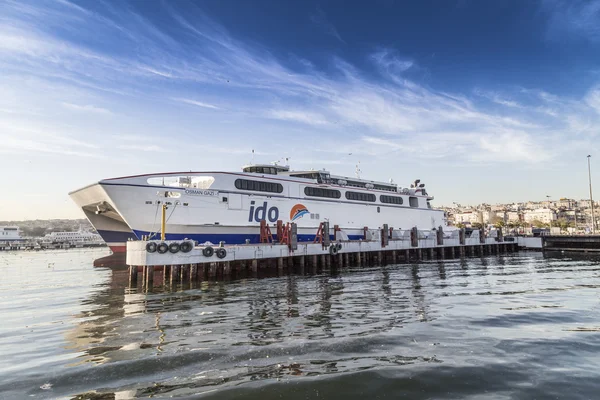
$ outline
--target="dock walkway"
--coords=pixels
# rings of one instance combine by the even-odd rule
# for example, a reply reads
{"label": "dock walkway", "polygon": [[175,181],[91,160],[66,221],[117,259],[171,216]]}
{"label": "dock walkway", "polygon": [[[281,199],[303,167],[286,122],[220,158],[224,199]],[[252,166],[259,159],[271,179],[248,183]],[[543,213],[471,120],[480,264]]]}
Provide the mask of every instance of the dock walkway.
{"label": "dock walkway", "polygon": [[[510,238],[503,238],[501,232],[495,237],[485,237],[482,232],[476,231],[469,237],[465,237],[465,230],[456,231],[449,237],[445,237],[441,228],[428,238],[414,228],[400,236],[392,234],[388,227],[365,235],[365,240],[330,240],[329,235],[324,235],[318,243],[298,243],[295,239],[295,233],[291,233],[289,243],[271,243],[224,245],[218,246],[206,244],[183,245],[183,241],[131,241],[127,243],[126,263],[130,266],[129,271],[130,284],[136,284],[138,271],[142,271],[144,288],[152,288],[155,269],[163,270],[163,284],[197,280],[202,276],[207,277],[228,276],[234,271],[245,270],[255,273],[264,268],[297,268],[301,272],[307,267],[313,269],[331,267],[344,267],[428,260],[439,260],[470,256],[480,256],[518,251],[518,243]],[[348,237],[338,230],[333,237]],[[156,251],[157,245],[162,245],[162,252]],[[171,246],[179,251],[170,252]],[[296,232],[293,225],[290,232]]]}

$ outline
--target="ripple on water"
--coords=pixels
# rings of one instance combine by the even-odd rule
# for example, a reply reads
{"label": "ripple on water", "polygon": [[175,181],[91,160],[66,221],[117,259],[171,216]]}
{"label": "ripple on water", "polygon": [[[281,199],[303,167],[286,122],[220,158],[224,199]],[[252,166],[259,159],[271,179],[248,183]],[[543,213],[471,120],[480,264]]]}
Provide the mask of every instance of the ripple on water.
{"label": "ripple on water", "polygon": [[0,282],[0,312],[6,322],[0,326],[0,398],[36,398],[75,397],[85,398],[184,397],[201,394],[210,398],[361,398],[489,398],[594,397],[599,388],[600,310],[596,287],[600,286],[598,259],[568,256],[553,258],[534,253],[417,264],[353,269],[341,273],[247,279],[225,282],[203,282],[197,289],[172,292],[158,288],[151,295],[126,288],[126,272],[92,268],[92,260],[103,255],[102,250],[12,254],[0,270],[8,279]]}

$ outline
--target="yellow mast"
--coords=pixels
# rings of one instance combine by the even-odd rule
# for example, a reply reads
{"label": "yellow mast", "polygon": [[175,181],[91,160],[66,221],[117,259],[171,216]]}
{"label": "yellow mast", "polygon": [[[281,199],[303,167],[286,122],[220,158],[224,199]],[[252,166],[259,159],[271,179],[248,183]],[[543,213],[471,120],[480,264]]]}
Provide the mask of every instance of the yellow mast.
{"label": "yellow mast", "polygon": [[162,205],[161,225],[161,240],[164,241],[166,237],[166,215],[167,205],[165,204]]}

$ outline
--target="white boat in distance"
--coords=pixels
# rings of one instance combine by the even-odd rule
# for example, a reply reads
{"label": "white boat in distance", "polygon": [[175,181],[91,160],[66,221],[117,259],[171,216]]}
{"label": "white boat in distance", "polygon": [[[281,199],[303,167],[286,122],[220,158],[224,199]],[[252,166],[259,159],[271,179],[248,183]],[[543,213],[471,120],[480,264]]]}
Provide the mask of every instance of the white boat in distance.
{"label": "white boat in distance", "polygon": [[106,179],[70,193],[71,197],[83,211],[90,222],[114,252],[125,252],[126,241],[148,235],[154,238],[160,238],[161,209],[163,204],[168,204],[166,240],[192,239],[202,243],[206,242],[234,244],[260,241],[260,220],[266,220],[271,226],[278,220],[297,223],[299,241],[313,241],[321,221],[330,221],[330,230],[336,224],[352,239],[362,239],[365,227],[378,228],[386,224],[395,229],[410,229],[415,226],[420,230],[430,230],[439,226],[446,226],[444,211],[431,208],[432,198],[418,179],[408,188],[401,188],[394,184],[333,175],[324,170],[290,171],[289,166],[255,164],[243,167],[242,172],[181,172],[152,174]]}
{"label": "white boat in distance", "polygon": [[82,231],[81,229],[75,232],[52,232],[47,234],[40,239],[43,244],[97,244],[103,240],[100,235],[90,232]]}
{"label": "white boat in distance", "polygon": [[26,239],[21,236],[21,232],[18,226],[0,226],[0,242],[24,242]]}

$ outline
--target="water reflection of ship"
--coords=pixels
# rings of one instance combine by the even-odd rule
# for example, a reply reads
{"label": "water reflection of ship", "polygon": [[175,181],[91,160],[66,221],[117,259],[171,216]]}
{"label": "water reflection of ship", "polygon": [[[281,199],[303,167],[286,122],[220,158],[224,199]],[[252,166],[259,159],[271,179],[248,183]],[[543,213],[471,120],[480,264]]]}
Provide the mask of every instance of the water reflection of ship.
{"label": "water reflection of ship", "polygon": [[[323,273],[313,277],[294,275],[276,278],[276,284],[270,279],[238,280],[234,282],[202,282],[196,290],[169,291],[160,289],[150,295],[128,287],[128,277],[125,270],[111,270],[108,282],[81,303],[87,311],[77,316],[79,324],[66,335],[72,352],[81,354],[72,366],[80,366],[87,363],[104,364],[124,361],[133,363],[142,362],[152,351],[157,355],[164,352],[164,357],[180,357],[184,350],[195,354],[196,362],[202,364],[204,350],[230,352],[242,344],[254,348],[281,342],[313,343],[317,346],[320,340],[336,337],[350,339],[367,335],[389,332],[415,316],[420,321],[430,320],[428,299],[422,286],[418,268],[429,268],[415,265],[411,268],[391,266],[377,270],[361,271],[338,274]],[[307,373],[306,366],[293,363],[276,373],[300,375]],[[333,363],[318,368],[337,368]],[[242,377],[252,373],[249,368]]]}

